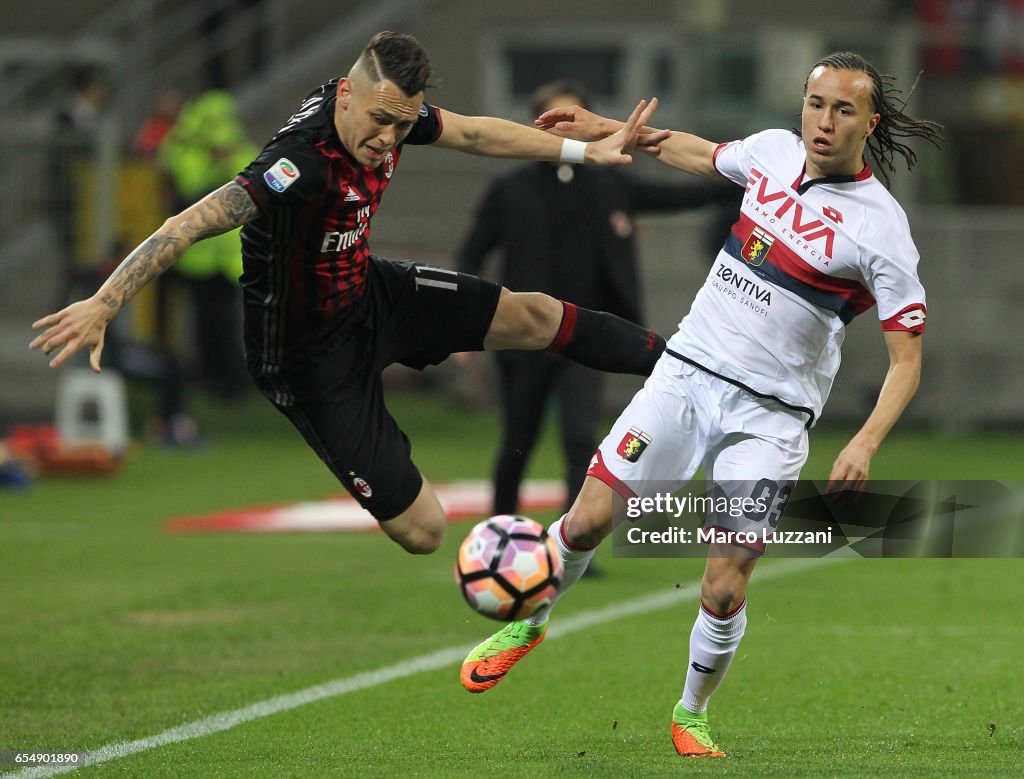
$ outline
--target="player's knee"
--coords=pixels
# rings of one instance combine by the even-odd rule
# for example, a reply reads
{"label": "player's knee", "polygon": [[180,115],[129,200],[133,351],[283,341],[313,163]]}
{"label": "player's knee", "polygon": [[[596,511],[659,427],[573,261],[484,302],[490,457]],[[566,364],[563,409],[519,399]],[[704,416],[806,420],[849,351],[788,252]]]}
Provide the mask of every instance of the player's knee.
{"label": "player's knee", "polygon": [[566,519],[562,526],[566,541],[573,547],[579,549],[589,549],[596,548],[607,536],[611,529],[611,516],[610,511],[604,511],[603,507],[590,502],[577,499],[567,515]]}
{"label": "player's knee", "polygon": [[412,554],[424,555],[433,553],[440,547],[443,537],[443,528],[415,528],[410,532],[393,538],[404,550]]}
{"label": "player's knee", "polygon": [[411,505],[398,515],[390,519],[380,521],[380,527],[389,537],[409,553],[416,554],[429,554],[437,550],[442,541],[446,524],[446,515],[435,494],[427,481],[423,480],[418,495]]}
{"label": "player's knee", "polygon": [[717,614],[729,614],[744,601],[746,590],[746,578],[741,575],[726,571],[720,571],[715,574],[710,575],[706,573],[701,584],[701,599],[706,607]]}
{"label": "player's knee", "polygon": [[404,549],[411,554],[424,555],[430,554],[434,552],[440,547],[441,541],[441,536],[435,537],[425,537],[401,542]]}
{"label": "player's knee", "polygon": [[430,554],[438,549],[443,539],[446,521],[445,515],[439,504],[426,510],[422,507],[414,508],[393,519],[380,522],[381,529],[406,551],[412,554]]}

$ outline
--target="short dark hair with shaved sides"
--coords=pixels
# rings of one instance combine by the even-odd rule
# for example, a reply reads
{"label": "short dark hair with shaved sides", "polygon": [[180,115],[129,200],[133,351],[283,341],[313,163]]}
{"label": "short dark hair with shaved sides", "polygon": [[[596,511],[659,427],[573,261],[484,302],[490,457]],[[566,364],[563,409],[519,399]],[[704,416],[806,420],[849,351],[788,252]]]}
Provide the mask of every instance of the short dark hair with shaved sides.
{"label": "short dark hair with shaved sides", "polygon": [[881,73],[860,54],[844,51],[831,54],[816,62],[805,80],[804,91],[814,70],[822,66],[836,70],[864,72],[872,83],[871,103],[872,110],[880,115],[879,121],[867,142],[867,150],[875,162],[874,169],[886,186],[890,184],[889,173],[895,173],[894,161],[897,154],[903,158],[908,169],[913,169],[918,157],[911,147],[899,140],[914,138],[922,139],[938,147],[942,136],[942,126],[934,122],[913,118],[903,113],[914,90],[913,86],[906,98],[902,98],[893,76]]}
{"label": "short dark hair with shaved sides", "polygon": [[539,116],[550,101],[556,97],[563,95],[571,95],[576,98],[579,106],[585,109],[591,108],[587,90],[581,83],[567,79],[558,79],[541,85],[531,94],[531,107],[534,117]]}
{"label": "short dark hair with shaved sides", "polygon": [[396,84],[407,96],[412,96],[433,85],[431,66],[425,51],[416,39],[410,35],[388,31],[382,31],[373,36],[361,53],[358,63],[375,83],[384,80],[389,80]]}

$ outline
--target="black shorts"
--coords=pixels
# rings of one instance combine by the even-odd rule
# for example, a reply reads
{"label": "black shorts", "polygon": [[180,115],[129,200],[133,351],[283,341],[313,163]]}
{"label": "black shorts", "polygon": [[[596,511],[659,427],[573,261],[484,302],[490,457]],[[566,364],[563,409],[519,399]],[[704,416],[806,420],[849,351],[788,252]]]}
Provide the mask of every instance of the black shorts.
{"label": "black shorts", "polygon": [[415,263],[389,261],[371,257],[368,269],[368,297],[350,324],[311,355],[293,362],[277,376],[256,376],[256,385],[290,420],[349,492],[379,521],[389,520],[407,510],[420,492],[422,477],[411,459],[411,443],[384,406],[381,373],[389,364],[398,363],[418,369],[444,361],[452,352],[481,350],[498,303],[501,286],[477,277]]}

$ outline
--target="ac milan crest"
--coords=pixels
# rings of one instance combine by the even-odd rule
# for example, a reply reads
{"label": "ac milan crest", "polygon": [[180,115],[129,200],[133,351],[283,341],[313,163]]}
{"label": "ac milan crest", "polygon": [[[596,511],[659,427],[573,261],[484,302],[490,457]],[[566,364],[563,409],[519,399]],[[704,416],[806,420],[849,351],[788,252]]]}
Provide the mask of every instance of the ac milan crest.
{"label": "ac milan crest", "polygon": [[361,477],[357,476],[352,472],[348,473],[351,478],[353,487],[363,498],[369,499],[373,494],[372,488],[368,482]]}

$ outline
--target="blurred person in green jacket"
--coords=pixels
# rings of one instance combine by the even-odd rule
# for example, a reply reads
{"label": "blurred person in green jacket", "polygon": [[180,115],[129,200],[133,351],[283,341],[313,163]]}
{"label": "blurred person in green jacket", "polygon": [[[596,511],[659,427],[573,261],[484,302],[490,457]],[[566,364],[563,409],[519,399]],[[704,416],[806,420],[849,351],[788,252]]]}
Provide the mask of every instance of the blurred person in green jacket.
{"label": "blurred person in green jacket", "polygon": [[[193,329],[198,351],[200,378],[205,389],[226,400],[235,397],[247,388],[249,382],[244,363],[241,333],[241,298],[237,281],[243,269],[238,229],[208,239],[191,246],[174,267],[176,280],[183,283],[191,299]],[[238,115],[235,99],[225,91],[211,90],[188,102],[182,109],[175,123],[159,147],[158,157],[170,177],[177,210],[215,190],[248,164],[260,150],[247,139]]]}

